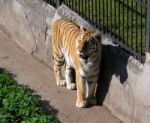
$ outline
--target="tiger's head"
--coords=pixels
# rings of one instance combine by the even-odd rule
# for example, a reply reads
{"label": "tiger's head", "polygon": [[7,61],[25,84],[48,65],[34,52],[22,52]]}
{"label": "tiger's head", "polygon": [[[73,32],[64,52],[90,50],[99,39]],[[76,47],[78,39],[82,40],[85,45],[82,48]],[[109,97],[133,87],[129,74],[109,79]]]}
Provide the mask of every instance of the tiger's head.
{"label": "tiger's head", "polygon": [[80,34],[77,40],[78,40],[77,43],[77,51],[79,55],[79,59],[80,58],[84,60],[87,60],[92,54],[97,52],[98,47],[98,43],[102,42],[101,41],[101,34],[96,32],[97,31],[86,30],[82,28],[80,30]]}

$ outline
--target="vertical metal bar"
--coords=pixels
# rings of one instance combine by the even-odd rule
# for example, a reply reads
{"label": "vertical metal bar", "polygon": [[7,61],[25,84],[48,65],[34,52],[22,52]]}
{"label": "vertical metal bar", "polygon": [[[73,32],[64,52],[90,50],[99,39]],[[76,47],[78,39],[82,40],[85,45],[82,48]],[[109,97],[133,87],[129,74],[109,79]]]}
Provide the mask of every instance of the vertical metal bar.
{"label": "vertical metal bar", "polygon": [[116,36],[116,1],[114,1],[114,25],[115,29],[114,27],[115,38]]}
{"label": "vertical metal bar", "polygon": [[78,12],[80,16],[81,12],[81,6],[80,1],[82,0],[78,0],[79,12]]}
{"label": "vertical metal bar", "polygon": [[107,13],[106,11],[107,17],[106,15],[107,19],[106,17],[106,24],[107,22],[106,26],[107,24],[106,29],[107,33],[108,31],[108,8],[109,8],[108,4],[108,0],[106,0],[106,4],[107,10],[106,8]]}
{"label": "vertical metal bar", "polygon": [[84,18],[86,19],[86,5],[85,0],[82,1],[83,7]]}
{"label": "vertical metal bar", "polygon": [[59,7],[60,3],[60,2],[61,1],[57,0],[56,7],[57,5],[57,9]]}
{"label": "vertical metal bar", "polygon": [[[133,50],[133,9],[132,10],[131,15],[131,47]],[[131,9],[132,7],[133,8],[133,4],[133,0],[131,2]]]}
{"label": "vertical metal bar", "polygon": [[99,8],[98,12],[99,22],[99,29],[101,29],[101,4],[100,0],[98,2]]}
{"label": "vertical metal bar", "polygon": [[105,11],[105,5],[104,0],[103,1],[103,18],[102,16],[103,20],[102,18],[103,22],[102,25],[103,23],[103,31],[106,29],[104,28],[105,26],[105,14],[104,16],[105,12],[104,9]]}
{"label": "vertical metal bar", "polygon": [[122,0],[123,4],[122,6],[123,8],[122,7],[123,11],[122,9],[123,13],[123,23],[122,27],[123,25],[123,30],[122,31],[123,35],[122,40],[123,38],[123,43],[127,43],[125,42],[124,33],[124,28],[125,30],[124,23],[124,15],[125,17],[124,10],[124,3],[125,5],[124,0]]}
{"label": "vertical metal bar", "polygon": [[80,5],[81,3],[81,11],[82,17],[84,14],[83,8],[84,6],[83,0],[81,0]]}
{"label": "vertical metal bar", "polygon": [[141,21],[140,26],[140,45],[141,45],[140,50],[141,56],[142,54],[143,50],[143,46],[142,39],[143,41],[142,37],[143,33],[143,29],[141,28],[143,28],[142,23],[143,25],[142,20],[143,20],[142,17],[142,13],[143,13],[142,9],[142,5],[141,4],[140,11],[141,15],[140,16],[140,23]]}
{"label": "vertical metal bar", "polygon": [[73,0],[72,3],[72,7],[75,12],[75,0]]}
{"label": "vertical metal bar", "polygon": [[[127,43],[127,47],[129,45],[128,38],[129,34],[128,36],[129,32],[128,28],[129,30],[129,25],[128,21],[129,17],[129,10],[127,6],[127,12],[126,16],[127,15],[126,19],[127,17],[127,23],[126,27],[127,31],[126,29],[126,34],[127,38],[126,36]],[[129,0],[127,0],[127,5],[128,7],[129,5]]]}
{"label": "vertical metal bar", "polygon": [[95,0],[94,4],[95,2],[95,19],[96,27],[98,27],[98,10],[97,6],[98,8],[97,0]]}
{"label": "vertical metal bar", "polygon": [[92,8],[91,11],[92,9],[91,16],[92,20],[91,18],[93,24],[94,20],[93,10],[94,12],[93,7],[93,3],[94,5],[93,0],[91,0],[91,5],[92,3],[91,8]]}
{"label": "vertical metal bar", "polygon": [[70,8],[70,0],[66,0],[68,1],[67,4]]}
{"label": "vertical metal bar", "polygon": [[[137,13],[134,13],[136,14],[136,51],[138,51],[138,22]],[[137,1],[136,3],[136,12],[137,12]]]}
{"label": "vertical metal bar", "polygon": [[150,0],[147,0],[147,11],[146,24],[146,51],[150,51]]}
{"label": "vertical metal bar", "polygon": [[73,3],[74,12],[75,10],[75,0],[73,0],[72,5]]}
{"label": "vertical metal bar", "polygon": [[88,11],[86,10],[88,10],[87,6],[87,2],[88,1],[84,0],[85,6],[85,12],[86,20],[88,16],[87,12],[88,13]]}
{"label": "vertical metal bar", "polygon": [[91,16],[90,18],[91,13],[89,12],[91,12],[90,9],[90,2],[92,1],[88,1],[88,10],[89,22],[91,22]]}
{"label": "vertical metal bar", "polygon": [[85,6],[86,8],[85,4],[87,3],[83,2],[86,0],[82,0],[83,8],[82,6],[83,10],[84,17],[86,20],[86,9]]}
{"label": "vertical metal bar", "polygon": [[70,7],[72,10],[72,0],[69,0]]}
{"label": "vertical metal bar", "polygon": [[87,19],[89,19],[88,12],[88,8],[89,10],[88,6],[88,2],[86,2],[86,0],[85,1],[86,3],[86,13]]}
{"label": "vertical metal bar", "polygon": [[86,14],[86,0],[83,0],[84,6],[84,12],[85,18],[87,21]]}
{"label": "vertical metal bar", "polygon": [[64,1],[65,0],[60,0],[60,6]]}
{"label": "vertical metal bar", "polygon": [[58,8],[61,4],[63,1],[64,0],[57,0],[56,7]]}
{"label": "vertical metal bar", "polygon": [[86,7],[85,11],[87,20],[88,20],[88,2],[85,0],[85,9]]}
{"label": "vertical metal bar", "polygon": [[78,11],[77,6],[77,0],[75,0],[75,7],[76,13]]}
{"label": "vertical metal bar", "polygon": [[72,2],[70,2],[74,0],[69,0],[69,6],[72,10]]}
{"label": "vertical metal bar", "polygon": [[79,1],[80,7],[80,15],[84,14],[82,13],[82,9],[83,5],[82,4],[82,0]]}
{"label": "vertical metal bar", "polygon": [[120,0],[118,1],[119,7],[119,12],[118,10],[119,15],[118,16],[118,29],[119,27],[118,32],[118,38],[120,41]]}
{"label": "vertical metal bar", "polygon": [[112,33],[112,0],[110,0],[110,29]]}

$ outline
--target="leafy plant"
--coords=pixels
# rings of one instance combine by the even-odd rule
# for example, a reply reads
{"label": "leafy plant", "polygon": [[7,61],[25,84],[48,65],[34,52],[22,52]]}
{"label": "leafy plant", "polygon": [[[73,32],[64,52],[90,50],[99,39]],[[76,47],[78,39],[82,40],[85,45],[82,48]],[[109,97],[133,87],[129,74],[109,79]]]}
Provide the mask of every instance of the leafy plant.
{"label": "leafy plant", "polygon": [[3,123],[57,123],[59,122],[57,118],[56,117],[47,115],[45,111],[42,108],[39,103],[39,99],[37,96],[33,96],[25,86],[19,85],[18,85],[16,81],[6,73],[4,72],[5,73],[0,73],[0,122]]}

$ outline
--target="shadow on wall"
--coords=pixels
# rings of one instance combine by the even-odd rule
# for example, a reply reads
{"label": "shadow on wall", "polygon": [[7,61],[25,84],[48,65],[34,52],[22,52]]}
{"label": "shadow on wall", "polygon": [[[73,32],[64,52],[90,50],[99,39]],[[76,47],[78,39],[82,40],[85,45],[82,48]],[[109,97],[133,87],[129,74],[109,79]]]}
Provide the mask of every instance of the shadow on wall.
{"label": "shadow on wall", "polygon": [[127,69],[126,69],[129,56],[122,51],[118,48],[111,45],[103,45],[102,48],[102,57],[100,73],[98,82],[98,86],[96,95],[98,103],[101,105],[103,105],[103,103],[107,94],[109,90],[110,85],[112,78],[113,75],[116,75],[119,79],[120,77],[120,83],[123,84],[127,79],[128,78]]}

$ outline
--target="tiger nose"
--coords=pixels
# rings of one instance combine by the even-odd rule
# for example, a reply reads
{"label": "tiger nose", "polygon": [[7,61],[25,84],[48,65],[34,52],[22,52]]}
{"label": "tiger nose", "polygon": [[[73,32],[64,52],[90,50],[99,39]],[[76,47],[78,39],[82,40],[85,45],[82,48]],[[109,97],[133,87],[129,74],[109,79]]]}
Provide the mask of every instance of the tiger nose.
{"label": "tiger nose", "polygon": [[84,51],[80,48],[78,48],[79,52],[80,52]]}

